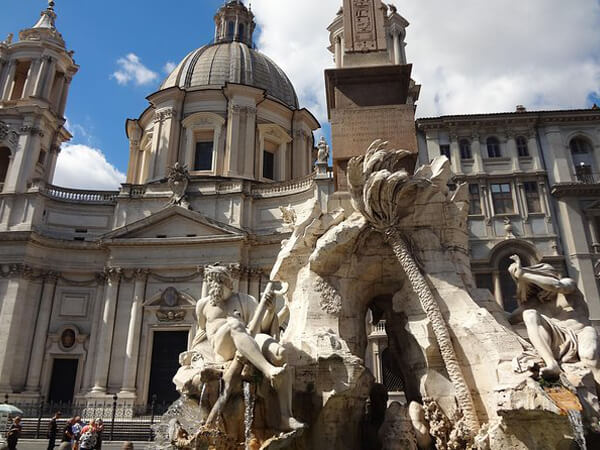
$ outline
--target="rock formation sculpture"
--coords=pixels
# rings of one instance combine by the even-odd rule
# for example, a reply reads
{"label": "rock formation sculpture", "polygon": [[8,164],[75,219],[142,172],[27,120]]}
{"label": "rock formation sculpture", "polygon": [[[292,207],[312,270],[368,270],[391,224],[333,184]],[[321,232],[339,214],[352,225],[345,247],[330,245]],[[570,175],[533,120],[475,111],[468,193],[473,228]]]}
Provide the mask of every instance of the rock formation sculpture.
{"label": "rock formation sculpture", "polygon": [[458,362],[446,324],[439,307],[427,283],[414,259],[405,237],[397,227],[398,223],[411,212],[410,204],[414,201],[416,190],[431,183],[431,179],[418,172],[412,178],[404,168],[405,164],[404,159],[411,156],[411,152],[400,150],[389,151],[385,147],[387,142],[375,141],[367,151],[366,155],[353,158],[348,165],[348,178],[354,206],[367,220],[372,227],[384,233],[409,280],[413,290],[418,296],[423,308],[432,324],[443,359],[455,389],[460,406],[472,430],[477,430],[479,425],[470,391]]}

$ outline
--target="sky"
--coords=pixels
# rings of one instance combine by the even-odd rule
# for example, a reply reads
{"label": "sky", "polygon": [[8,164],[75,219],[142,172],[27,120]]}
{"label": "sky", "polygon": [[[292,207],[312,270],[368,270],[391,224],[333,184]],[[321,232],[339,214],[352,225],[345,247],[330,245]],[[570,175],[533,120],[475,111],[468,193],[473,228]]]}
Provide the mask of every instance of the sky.
{"label": "sky", "polygon": [[[413,77],[422,87],[417,117],[457,114],[514,111],[516,104],[525,105],[529,110],[585,108],[600,100],[600,0],[453,0],[386,0],[394,3],[409,22],[406,50],[408,61],[413,64]],[[213,15],[223,0],[177,0],[169,3],[156,0],[56,0],[57,24],[81,69],[73,80],[66,112],[67,127],[73,135],[72,141],[64,145],[58,161],[54,184],[70,187],[93,189],[116,189],[124,181],[129,151],[125,131],[125,119],[138,117],[148,105],[146,97],[155,91],[171,69],[192,50],[210,42],[214,33]],[[334,66],[332,56],[325,48],[329,45],[327,27],[342,4],[342,0],[251,0],[258,25],[255,40],[258,49],[278,63],[292,80],[303,106],[311,110],[323,125],[322,133],[329,138],[324,90],[323,69]],[[33,25],[47,4],[47,0],[1,0],[0,37]]]}

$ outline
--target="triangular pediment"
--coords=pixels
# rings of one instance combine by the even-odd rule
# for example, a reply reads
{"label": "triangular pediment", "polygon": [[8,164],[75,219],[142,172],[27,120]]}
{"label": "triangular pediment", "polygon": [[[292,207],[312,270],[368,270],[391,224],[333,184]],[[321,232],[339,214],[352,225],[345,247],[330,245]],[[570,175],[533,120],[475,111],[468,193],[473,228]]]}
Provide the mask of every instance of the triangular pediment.
{"label": "triangular pediment", "polygon": [[103,240],[170,239],[177,239],[181,238],[196,239],[225,238],[229,237],[234,238],[246,236],[244,231],[229,225],[208,218],[199,213],[177,206],[172,206],[149,216],[120,228],[103,236]]}

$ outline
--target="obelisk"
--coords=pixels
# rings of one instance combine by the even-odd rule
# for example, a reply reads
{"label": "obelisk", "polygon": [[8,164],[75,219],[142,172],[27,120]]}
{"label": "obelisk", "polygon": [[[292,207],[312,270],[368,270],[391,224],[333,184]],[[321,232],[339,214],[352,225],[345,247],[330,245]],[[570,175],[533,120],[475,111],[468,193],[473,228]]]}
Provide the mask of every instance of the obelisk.
{"label": "obelisk", "polygon": [[[375,139],[389,140],[389,148],[410,150],[415,153],[415,160],[418,151],[415,124],[415,102],[418,98],[420,87],[411,80],[412,65],[397,60],[398,49],[392,48],[398,24],[409,25],[393,8],[389,8],[379,0],[344,0],[343,7],[333,24],[329,28],[341,48],[336,48],[337,68],[325,71],[328,111],[332,129],[332,156],[337,190],[346,190],[346,165],[350,158],[364,153]],[[344,15],[341,22],[339,14]]]}

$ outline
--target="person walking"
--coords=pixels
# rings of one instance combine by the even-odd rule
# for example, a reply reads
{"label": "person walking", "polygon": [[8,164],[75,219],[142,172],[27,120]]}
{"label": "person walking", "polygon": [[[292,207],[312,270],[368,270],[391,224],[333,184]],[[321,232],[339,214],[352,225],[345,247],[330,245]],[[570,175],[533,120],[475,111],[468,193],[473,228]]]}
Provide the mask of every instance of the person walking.
{"label": "person walking", "polygon": [[58,426],[57,421],[62,415],[60,411],[56,411],[54,415],[50,421],[48,425],[48,430],[47,435],[48,441],[49,439],[47,450],[53,450],[55,446],[56,439],[58,432]]}
{"label": "person walking", "polygon": [[122,450],[134,450],[134,447],[132,442],[125,442],[122,447]]}
{"label": "person walking", "polygon": [[75,421],[72,428],[73,434],[73,450],[78,450],[79,446],[79,441],[84,424],[83,423],[80,416],[76,416]]}
{"label": "person walking", "polygon": [[72,443],[74,435],[73,432],[73,426],[75,422],[75,418],[71,418],[66,424],[62,436],[61,443],[58,450],[72,450]]}
{"label": "person walking", "polygon": [[22,432],[21,417],[17,415],[14,419],[12,424],[6,436],[8,450],[16,450],[17,446],[18,439],[20,438]]}
{"label": "person walking", "polygon": [[97,433],[97,441],[96,445],[95,450],[101,450],[102,446],[102,436],[104,429],[104,424],[102,420],[103,419],[97,418],[95,421]]}
{"label": "person walking", "polygon": [[93,420],[81,430],[81,435],[79,439],[79,450],[92,450],[97,448],[98,434],[97,423]]}

